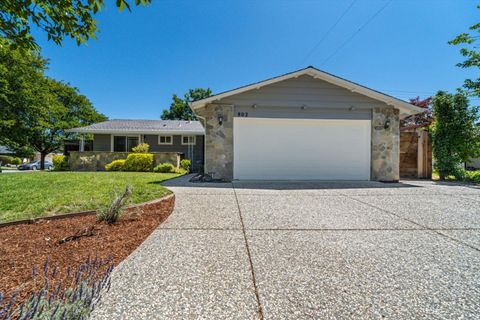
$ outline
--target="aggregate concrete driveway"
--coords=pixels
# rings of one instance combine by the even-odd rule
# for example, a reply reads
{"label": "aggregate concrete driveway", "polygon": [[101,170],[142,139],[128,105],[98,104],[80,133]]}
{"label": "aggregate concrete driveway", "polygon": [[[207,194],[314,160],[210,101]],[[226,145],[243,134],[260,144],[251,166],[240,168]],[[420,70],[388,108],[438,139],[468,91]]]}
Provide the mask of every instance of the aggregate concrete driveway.
{"label": "aggregate concrete driveway", "polygon": [[423,318],[480,318],[480,188],[457,185],[407,181],[397,184],[346,182],[240,182],[216,184],[191,184],[183,177],[166,183],[176,194],[176,207],[169,219],[158,229],[125,261],[113,272],[112,287],[93,314],[95,319],[234,319],[381,318],[400,319]]}

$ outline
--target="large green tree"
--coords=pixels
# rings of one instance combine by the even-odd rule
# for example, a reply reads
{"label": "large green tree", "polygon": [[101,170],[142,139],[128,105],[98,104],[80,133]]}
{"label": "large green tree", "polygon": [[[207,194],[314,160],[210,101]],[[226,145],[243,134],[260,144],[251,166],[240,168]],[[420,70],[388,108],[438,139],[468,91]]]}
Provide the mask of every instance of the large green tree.
{"label": "large green tree", "polygon": [[36,53],[25,51],[13,50],[8,47],[0,47],[0,143],[15,151],[30,148],[40,153],[41,157],[41,168],[44,169],[44,160],[46,155],[61,148],[64,139],[72,135],[64,130],[74,127],[81,126],[105,120],[105,116],[97,112],[89,100],[75,89],[65,83],[48,78],[43,74],[48,63]]}
{"label": "large green tree", "polygon": [[[31,26],[35,26],[46,34],[49,39],[60,45],[66,36],[73,39],[79,44],[85,43],[91,38],[95,38],[98,31],[97,23],[93,16],[106,5],[104,0],[0,0],[0,37],[5,39],[13,48],[17,47],[32,50],[40,49],[31,33]],[[119,10],[126,8],[130,10],[129,0],[116,0],[115,3]],[[147,5],[151,3],[151,0],[130,0],[137,5]]]}
{"label": "large green tree", "polygon": [[477,108],[473,107],[469,107],[469,103],[465,93],[461,92],[454,94],[439,91],[433,99],[433,114],[434,122],[432,128],[432,137],[433,155],[435,159],[434,166],[439,172],[440,178],[443,181],[448,175],[453,175],[457,177],[461,176],[461,165],[470,159],[479,155],[480,148],[479,144],[480,140],[479,128],[475,124],[478,119]]}
{"label": "large green tree", "polygon": [[161,117],[161,119],[166,120],[197,120],[193,112],[189,107],[189,103],[203,99],[211,96],[212,92],[209,88],[205,89],[201,88],[197,88],[195,89],[191,89],[185,94],[183,99],[174,94],[172,98],[172,102],[168,110],[163,110]]}
{"label": "large green tree", "polygon": [[[465,57],[464,61],[456,65],[462,68],[473,68],[480,72],[480,52],[476,43],[479,38],[480,40],[480,23],[476,23],[469,28],[469,32],[463,33],[459,35],[449,42],[450,44],[463,46],[460,50],[461,55]],[[480,77],[472,79],[466,79],[464,83],[464,87],[466,90],[467,94],[478,96],[480,96]],[[480,10],[480,5],[476,7]]]}

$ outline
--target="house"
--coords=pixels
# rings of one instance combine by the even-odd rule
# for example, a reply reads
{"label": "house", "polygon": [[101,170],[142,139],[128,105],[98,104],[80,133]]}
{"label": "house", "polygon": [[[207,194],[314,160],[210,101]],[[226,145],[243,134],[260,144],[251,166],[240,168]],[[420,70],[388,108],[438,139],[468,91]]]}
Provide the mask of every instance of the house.
{"label": "house", "polygon": [[319,70],[313,67],[303,69],[228,91],[191,103],[190,107],[201,120],[205,130],[205,172],[216,178],[225,180],[240,179],[283,180],[295,179],[304,180],[362,180],[399,181],[400,119],[424,110],[404,101]]}
{"label": "house", "polygon": [[[68,130],[68,131],[80,134],[79,152],[70,151],[70,163],[73,170],[104,170],[104,165],[116,159],[124,159],[132,148],[143,142],[150,145],[149,151],[154,154],[155,162],[169,162],[175,165],[177,155],[181,158],[192,160],[192,171],[202,170],[204,154],[204,130],[201,124],[197,121],[161,120],[139,120],[116,119]],[[93,137],[89,145],[90,151],[85,150],[85,135]]]}

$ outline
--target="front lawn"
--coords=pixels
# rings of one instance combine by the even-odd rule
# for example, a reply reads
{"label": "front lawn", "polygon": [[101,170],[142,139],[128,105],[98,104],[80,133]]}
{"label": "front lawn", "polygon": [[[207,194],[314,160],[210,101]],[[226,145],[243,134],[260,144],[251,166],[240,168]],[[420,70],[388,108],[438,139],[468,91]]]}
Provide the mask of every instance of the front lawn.
{"label": "front lawn", "polygon": [[139,203],[162,197],[171,192],[160,184],[160,182],[179,176],[179,174],[124,172],[38,172],[27,174],[0,174],[0,222],[19,220],[79,211],[93,210],[108,203],[114,190],[123,191],[127,184],[131,184],[133,188],[132,203]]}

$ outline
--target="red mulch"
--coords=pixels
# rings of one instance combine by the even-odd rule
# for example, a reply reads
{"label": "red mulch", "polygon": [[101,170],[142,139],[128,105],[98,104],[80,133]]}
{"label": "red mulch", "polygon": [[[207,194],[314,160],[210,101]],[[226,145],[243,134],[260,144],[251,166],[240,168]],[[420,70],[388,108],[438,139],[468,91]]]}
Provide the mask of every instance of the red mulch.
{"label": "red mulch", "polygon": [[[171,196],[161,201],[156,201],[134,208],[130,208],[118,222],[112,225],[97,222],[95,215],[81,216],[76,216],[55,220],[41,220],[31,224],[25,224],[0,227],[0,291],[8,298],[17,288],[22,287],[16,302],[21,303],[35,291],[32,277],[32,269],[34,264],[40,271],[48,256],[51,267],[57,264],[59,276],[66,275],[69,266],[73,271],[89,257],[111,258],[114,266],[121,262],[149,236],[154,229],[167,218],[174,208],[175,197]],[[94,236],[84,237],[58,245],[58,241],[90,226],[94,226]]]}

